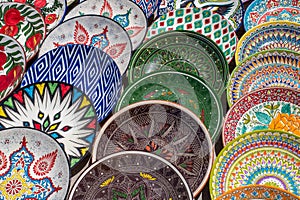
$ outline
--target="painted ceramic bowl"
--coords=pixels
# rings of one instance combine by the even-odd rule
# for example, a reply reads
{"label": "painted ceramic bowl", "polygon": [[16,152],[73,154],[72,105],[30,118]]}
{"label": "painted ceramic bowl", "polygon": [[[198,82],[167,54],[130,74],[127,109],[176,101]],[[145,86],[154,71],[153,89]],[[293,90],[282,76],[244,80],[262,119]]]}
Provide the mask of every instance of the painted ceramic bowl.
{"label": "painted ceramic bowl", "polygon": [[162,1],[160,0],[130,0],[136,3],[143,11],[148,19],[152,18],[156,13],[159,8],[160,5]]}
{"label": "painted ceramic bowl", "polygon": [[14,38],[21,44],[24,49],[26,56],[26,60],[28,61],[32,59],[38,51],[41,44],[46,34],[46,25],[41,14],[37,10],[30,6],[22,3],[10,2],[0,3],[0,18],[4,20],[0,20],[0,33],[8,35]]}
{"label": "painted ceramic bowl", "polygon": [[286,20],[294,22],[300,23],[300,9],[298,1],[292,0],[279,1],[261,0],[255,0],[247,7],[243,21],[244,21],[244,27],[246,31],[258,25],[266,22],[282,20]]}
{"label": "painted ceramic bowl", "polygon": [[[24,3],[31,5],[33,7],[42,14],[44,20],[46,25],[47,32],[48,32],[58,25],[63,21],[67,7],[66,1],[64,0],[25,0],[21,2]],[[0,2],[8,2],[13,0],[0,0]],[[22,1],[17,1],[20,2]]]}
{"label": "painted ceramic bowl", "polygon": [[26,56],[24,51],[21,45],[13,38],[9,36],[4,34],[0,34],[0,90],[0,101],[12,92],[19,84],[20,83],[25,72],[26,64]]}
{"label": "painted ceramic bowl", "polygon": [[230,142],[229,142],[219,154],[215,161],[211,172],[210,181],[210,190],[211,198],[214,199],[226,192],[242,186],[251,185],[271,185],[288,191],[298,196],[300,195],[300,184],[299,180],[300,174],[299,168],[300,158],[300,137],[296,135],[284,132],[276,131],[264,131],[251,132],[241,136]]}
{"label": "painted ceramic bowl", "polygon": [[93,152],[93,162],[101,159],[106,156],[122,151],[135,150],[149,152],[157,155],[165,159],[174,164],[186,180],[195,197],[201,192],[208,179],[213,159],[213,150],[210,136],[205,126],[195,114],[181,105],[165,101],[152,100],[139,102],[126,107],[113,115],[103,126],[95,141]]}
{"label": "painted ceramic bowl", "polygon": [[131,1],[120,1],[98,0],[89,0],[83,2],[72,8],[65,18],[66,20],[71,18],[88,14],[95,14],[107,17],[119,23],[127,32],[130,37],[132,44],[133,51],[141,44],[145,37],[147,30],[147,19],[144,13],[138,5]]}
{"label": "painted ceramic bowl", "polygon": [[263,185],[250,185],[248,186],[243,186],[229,191],[223,194],[216,199],[217,200],[229,200],[248,199],[253,199],[274,200],[299,200],[299,197],[285,190],[275,187]]}
{"label": "painted ceramic bowl", "polygon": [[239,99],[228,111],[224,122],[222,134],[224,146],[231,141],[240,135],[257,130],[263,130],[270,129],[286,131],[300,136],[300,105],[299,101],[300,95],[300,91],[291,89],[284,87],[274,87],[272,88],[268,88],[257,90],[246,95]]}
{"label": "painted ceramic bowl", "polygon": [[3,129],[11,127],[30,127],[44,132],[57,140],[67,154],[73,176],[79,168],[87,162],[91,155],[91,150],[97,129],[97,116],[93,104],[85,94],[77,88],[65,83],[53,82],[39,82],[39,83],[28,85],[14,92],[0,103],[0,109],[3,113],[0,117],[0,129]]}
{"label": "painted ceramic bowl", "polygon": [[156,155],[150,153],[138,151],[128,151],[124,152],[120,152],[106,157],[92,164],[79,178],[72,189],[70,194],[69,199],[76,200],[80,200],[84,199],[89,200],[93,200],[98,198],[107,199],[140,199],[167,200],[171,199],[186,200],[192,200],[193,198],[186,181],[179,171],[170,163],[166,160]]}
{"label": "painted ceramic bowl", "polygon": [[297,37],[300,33],[300,24],[292,22],[286,21],[277,21],[275,22],[267,22],[256,26],[251,29],[245,33],[239,41],[238,44],[235,56],[236,64],[238,64],[250,56],[258,52],[266,50],[279,49],[291,50],[296,52],[300,52],[300,39]]}
{"label": "painted ceramic bowl", "polygon": [[147,100],[164,100],[177,103],[182,105],[194,112],[204,123],[210,133],[213,143],[215,143],[220,135],[220,131],[223,117],[223,109],[219,98],[215,93],[202,79],[187,73],[175,71],[157,71],[149,74],[139,79],[127,87],[120,98],[116,107],[116,111],[118,111],[122,108],[136,102]]}
{"label": "painted ceramic bowl", "polygon": [[149,73],[162,70],[176,70],[190,73],[202,78],[220,95],[222,94],[227,83],[228,73],[228,65],[224,56],[216,44],[205,36],[191,31],[170,31],[163,33],[156,36],[142,45],[134,54],[130,63],[130,66],[128,70],[128,77],[129,83],[134,82],[141,77]]}
{"label": "painted ceramic bowl", "polygon": [[111,57],[98,48],[85,45],[66,45],[52,50],[43,55],[30,66],[25,74],[21,84],[22,87],[35,83],[46,81],[58,81],[70,84],[82,90],[90,99],[93,103],[98,117],[98,122],[100,122],[108,116],[114,108],[120,96],[122,85],[122,78],[118,67]]}
{"label": "painted ceramic bowl", "polygon": [[12,128],[0,131],[0,164],[0,174],[1,172],[0,180],[1,184],[0,189],[0,195],[2,199],[48,199],[50,200],[65,199],[69,188],[69,167],[67,158],[61,146],[52,138],[46,134],[40,131],[28,128]]}
{"label": "painted ceramic bowl", "polygon": [[271,87],[285,87],[293,89],[300,89],[299,75],[300,77],[300,54],[295,52],[284,50],[270,50],[268,51],[263,51],[259,53],[253,55],[244,60],[242,63],[238,64],[232,72],[230,78],[228,82],[227,91],[227,100],[229,105],[232,106],[236,102],[242,97],[252,91],[264,88]]}
{"label": "painted ceramic bowl", "polygon": [[102,50],[106,53],[115,61],[119,68],[122,75],[126,70],[130,61],[132,48],[131,41],[126,31],[116,22],[111,19],[107,18],[103,16],[91,15],[83,15],[85,16],[76,17],[65,21],[50,32],[45,39],[40,48],[39,57],[43,56],[47,52],[58,47],[73,44],[78,44],[91,46],[96,47]]}
{"label": "painted ceramic bowl", "polygon": [[173,30],[188,30],[197,32],[209,38],[217,44],[222,51],[225,56],[228,63],[231,61],[235,53],[237,42],[238,44],[238,39],[235,33],[234,29],[226,19],[221,15],[217,13],[210,10],[206,10],[197,8],[182,8],[171,11],[157,19],[148,29],[146,39],[149,39],[156,35],[160,34],[163,32]]}

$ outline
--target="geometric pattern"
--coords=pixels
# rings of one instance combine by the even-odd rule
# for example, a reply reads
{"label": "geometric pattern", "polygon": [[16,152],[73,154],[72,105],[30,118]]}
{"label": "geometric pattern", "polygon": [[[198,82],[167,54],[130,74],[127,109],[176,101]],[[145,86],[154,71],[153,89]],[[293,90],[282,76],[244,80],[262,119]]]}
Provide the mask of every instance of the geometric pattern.
{"label": "geometric pattern", "polygon": [[21,200],[26,199],[30,200],[47,199],[49,200],[64,199],[67,194],[69,183],[69,168],[67,158],[63,150],[56,141],[42,132],[33,129],[25,128],[11,128],[0,131],[0,144],[1,142],[0,151],[0,200],[4,200],[8,199],[13,200]]}
{"label": "geometric pattern", "polygon": [[238,99],[252,91],[269,87],[286,87],[292,89],[300,89],[299,77],[300,75],[300,54],[293,52],[277,49],[279,50],[274,50],[264,51],[251,56],[246,59],[235,68],[231,74],[228,84],[227,91],[227,95],[228,103],[231,107]]}
{"label": "geometric pattern", "polygon": [[244,26],[246,31],[249,30],[259,24],[271,21],[285,20],[299,23],[300,21],[300,10],[298,0],[286,0],[282,1],[274,0],[257,0],[253,2],[247,7],[247,8],[244,19]]}
{"label": "geometric pattern", "polygon": [[130,0],[136,3],[143,11],[148,19],[154,14],[155,14],[158,9],[161,2],[161,0]]}
{"label": "geometric pattern", "polygon": [[[292,118],[292,116],[300,118],[300,114],[296,114],[300,109],[299,101],[297,104],[297,100],[299,99],[299,91],[290,89],[283,87],[272,87],[264,89],[257,90],[244,96],[231,107],[226,116],[224,121],[223,128],[223,141],[224,145],[231,141],[240,135],[249,132],[256,130],[262,130],[271,129],[271,125],[278,116],[283,114]],[[288,131],[296,134],[296,130],[291,130],[294,125],[297,130],[297,125],[290,120],[291,126],[286,123],[286,131]],[[282,128],[274,128],[278,130],[282,130]],[[279,126],[280,121],[275,123]],[[290,130],[287,130],[288,127]]]}
{"label": "geometric pattern", "polygon": [[98,0],[90,0],[81,3],[77,5],[69,11],[64,20],[70,19],[70,18],[78,16],[94,14],[103,16],[108,17],[119,23],[126,31],[130,37],[132,43],[133,51],[142,43],[147,31],[147,20],[145,15],[140,7],[131,1],[120,1]]}
{"label": "geometric pattern", "polygon": [[212,199],[214,199],[224,193],[241,186],[252,185],[261,185],[274,186],[288,191],[296,195],[300,196],[300,173],[299,169],[300,165],[300,137],[296,135],[280,131],[266,130],[247,133],[239,137],[227,144],[217,157],[211,172],[210,185],[210,192]]}
{"label": "geometric pattern", "polygon": [[177,30],[191,30],[199,33],[204,35],[214,41],[222,51],[226,58],[229,63],[233,58],[238,40],[233,28],[225,18],[221,15],[212,11],[196,8],[183,8],[168,12],[157,20],[149,27],[146,39],[149,39],[154,36],[161,33],[166,31]]}
{"label": "geometric pattern", "polygon": [[94,199],[105,200],[111,199],[114,200],[151,200],[192,200],[193,198],[192,194],[188,186],[186,181],[179,171],[170,163],[164,159],[156,155],[150,153],[138,151],[124,151],[106,157],[96,162],[85,171],[77,180],[70,194],[69,199],[76,200],[96,200]]}
{"label": "geometric pattern", "polygon": [[190,112],[177,104],[163,103],[155,101],[143,101],[121,110],[113,115],[103,126],[98,136],[95,141],[95,145],[93,149],[93,155],[92,162],[101,159],[106,156],[122,151],[134,150],[152,153],[165,159],[175,165],[185,178],[195,196],[197,196],[201,189],[208,179],[213,156],[212,145],[208,131],[202,128],[202,124],[198,118]]}
{"label": "geometric pattern", "polygon": [[121,75],[118,67],[112,58],[98,48],[84,45],[77,45],[68,45],[59,47],[48,52],[40,57],[27,71],[24,76],[21,86],[26,86],[30,84],[46,81],[57,81],[67,83],[78,88],[86,94],[93,103],[98,117],[98,122],[100,122],[110,114],[119,98],[122,85]]}
{"label": "geometric pattern", "polygon": [[246,32],[238,42],[237,50],[235,56],[236,64],[238,64],[250,56],[258,52],[266,50],[277,49],[282,49],[295,51],[300,53],[300,41],[299,37],[300,33],[300,26],[298,23],[285,21],[275,21],[273,22],[268,22],[258,25],[254,28]]}
{"label": "geometric pattern", "polygon": [[0,104],[0,129],[3,129],[11,127],[30,127],[45,132],[58,141],[66,153],[69,160],[71,169],[75,168],[81,162],[88,156],[90,156],[91,146],[97,130],[97,116],[94,108],[88,97],[76,88],[64,83],[50,82],[43,82],[30,85],[28,85],[16,91]]}

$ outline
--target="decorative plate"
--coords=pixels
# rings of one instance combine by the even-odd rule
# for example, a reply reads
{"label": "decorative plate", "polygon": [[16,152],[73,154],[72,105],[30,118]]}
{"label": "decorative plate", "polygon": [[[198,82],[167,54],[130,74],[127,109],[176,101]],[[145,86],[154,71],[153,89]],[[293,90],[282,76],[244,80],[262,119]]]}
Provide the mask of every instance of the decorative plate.
{"label": "decorative plate", "polygon": [[245,13],[244,22],[244,27],[246,31],[256,26],[256,25],[271,21],[286,20],[295,22],[300,23],[300,5],[297,0],[287,0],[283,1],[273,0],[255,0],[248,6]]}
{"label": "decorative plate", "polygon": [[122,87],[122,79],[118,67],[111,57],[98,48],[85,45],[69,45],[65,46],[59,47],[48,52],[42,56],[32,64],[25,74],[20,86],[26,86],[30,84],[46,81],[58,81],[70,84],[83,91],[93,103],[98,117],[98,122],[100,122],[108,116],[114,108],[120,96],[120,92]]}
{"label": "decorative plate", "polygon": [[10,2],[0,4],[0,19],[0,33],[8,35],[16,39],[21,44],[24,49],[26,56],[27,61],[33,58],[38,51],[41,43],[46,35],[46,26],[42,16],[37,10],[30,6],[22,3]]}
{"label": "decorative plate", "polygon": [[217,141],[219,136],[223,118],[223,109],[219,98],[209,86],[198,77],[183,72],[173,71],[157,71],[149,74],[139,79],[127,87],[120,98],[116,107],[117,111],[126,106],[133,103],[145,100],[164,100],[174,102],[180,104],[193,111],[204,123],[208,130],[212,138],[213,144]]}
{"label": "decorative plate", "polygon": [[300,52],[300,40],[298,36],[300,33],[300,24],[292,22],[286,21],[277,21],[275,22],[267,22],[256,26],[251,29],[245,33],[239,41],[238,44],[235,56],[236,64],[238,64],[250,56],[258,52],[265,50],[280,49],[291,50],[296,52]]}
{"label": "decorative plate", "polygon": [[260,52],[249,57],[235,67],[228,82],[227,90],[227,94],[228,104],[231,106],[240,98],[250,92],[259,89],[270,87],[279,87],[277,86],[285,87],[293,89],[300,89],[299,77],[300,75],[300,54],[298,53],[285,50],[269,50]]}
{"label": "decorative plate", "polygon": [[67,45],[72,44],[79,44],[93,46],[98,48],[102,50],[106,53],[115,61],[119,68],[122,76],[127,69],[131,56],[132,47],[131,45],[131,41],[126,31],[116,22],[110,19],[103,16],[91,15],[83,15],[85,16],[76,17],[65,21],[50,32],[42,44],[40,49],[39,56],[40,57],[48,51],[58,47]]}
{"label": "decorative plate", "polygon": [[223,194],[216,199],[217,200],[230,200],[249,199],[253,199],[272,200],[299,200],[299,197],[298,197],[291,193],[285,190],[275,187],[263,185],[250,185],[248,186],[244,186],[234,189]]}
{"label": "decorative plate", "polygon": [[67,158],[63,150],[57,142],[49,136],[40,131],[28,128],[12,128],[0,131],[0,164],[0,193],[1,199],[47,199],[52,200],[63,199],[66,197],[69,187],[69,167]]}
{"label": "decorative plate", "polygon": [[138,151],[124,151],[106,157],[91,165],[79,178],[72,189],[70,194],[69,199],[78,200],[111,199],[141,199],[164,200],[176,199],[181,200],[192,200],[193,198],[189,188],[184,178],[176,168],[170,163],[164,159],[156,155],[150,153]]}
{"label": "decorative plate", "polygon": [[0,33],[0,89],[0,101],[12,92],[19,84],[25,72],[26,64],[26,56],[24,51],[22,47],[16,40],[11,37],[7,35],[3,34]]}
{"label": "decorative plate", "polygon": [[200,0],[163,0],[161,4],[160,3],[159,16],[161,16],[167,14],[168,12],[182,8],[204,8],[210,10],[215,11],[226,18],[235,30],[236,30],[241,26],[243,19],[243,15],[244,11],[243,9],[242,2],[239,0],[204,0],[206,1]]}
{"label": "decorative plate", "polygon": [[76,6],[70,10],[65,19],[69,19],[73,17],[89,14],[95,14],[107,17],[119,23],[127,32],[130,37],[132,43],[133,51],[141,44],[145,37],[147,30],[147,20],[145,15],[141,8],[137,5],[131,1],[120,1],[98,0],[89,0],[81,3]]}
{"label": "decorative plate", "polygon": [[199,194],[206,183],[208,179],[213,159],[213,150],[210,136],[205,126],[196,115],[189,110],[182,106],[171,102],[154,100],[139,102],[126,107],[113,115],[103,126],[95,141],[93,152],[93,162],[101,159],[106,156],[122,151],[135,150],[149,152],[157,155],[171,162],[180,172],[186,180],[195,197]]}
{"label": "decorative plate", "polygon": [[229,71],[228,69],[228,65],[224,56],[215,43],[204,36],[191,31],[169,31],[160,34],[143,44],[134,54],[128,70],[128,77],[129,83],[135,82],[138,79],[148,73],[161,70],[177,70],[190,73],[202,78],[220,95],[224,92],[227,81]]}
{"label": "decorative plate", "polygon": [[267,88],[255,91],[244,96],[237,101],[229,110],[224,121],[222,136],[223,136],[223,141],[224,147],[229,142],[240,135],[257,130],[263,130],[270,129],[281,130],[296,134],[300,136],[300,105],[299,101],[300,97],[300,91],[290,89],[283,87],[275,87],[273,88]]}
{"label": "decorative plate", "polygon": [[161,3],[161,0],[130,0],[132,1],[136,3],[136,4],[140,6],[140,7],[143,11],[148,19],[150,19],[157,11],[158,10]]}
{"label": "decorative plate", "polygon": [[238,39],[234,31],[233,27],[229,24],[228,20],[221,15],[217,13],[207,10],[196,8],[182,8],[171,11],[157,19],[149,28],[147,34],[146,39],[149,39],[154,36],[166,31],[175,30],[188,30],[197,32],[209,38],[217,44],[222,51],[225,56],[228,63],[232,60],[235,52]]}
{"label": "decorative plate", "polygon": [[300,162],[300,137],[296,135],[277,131],[259,131],[246,134],[239,137],[227,144],[219,154],[214,163],[210,178],[210,192],[212,199],[214,199],[224,193],[241,186],[252,185],[269,185],[281,188],[299,196],[300,194],[300,172],[299,168]]}
{"label": "decorative plate", "polygon": [[[65,12],[67,8],[66,1],[64,0],[20,0],[18,2],[23,3],[29,4],[42,14],[44,20],[46,25],[47,33],[62,22],[65,15]],[[0,0],[0,2],[11,2],[15,1],[16,2],[16,0]]]}
{"label": "decorative plate", "polygon": [[58,141],[68,156],[72,174],[76,171],[78,167],[85,164],[90,156],[92,144],[96,134],[97,128],[97,116],[93,105],[87,96],[75,87],[68,84],[55,82],[42,82],[31,85],[29,85],[18,90],[11,94],[8,98],[1,102],[0,107],[0,129],[4,129],[10,127],[30,127],[45,132]]}

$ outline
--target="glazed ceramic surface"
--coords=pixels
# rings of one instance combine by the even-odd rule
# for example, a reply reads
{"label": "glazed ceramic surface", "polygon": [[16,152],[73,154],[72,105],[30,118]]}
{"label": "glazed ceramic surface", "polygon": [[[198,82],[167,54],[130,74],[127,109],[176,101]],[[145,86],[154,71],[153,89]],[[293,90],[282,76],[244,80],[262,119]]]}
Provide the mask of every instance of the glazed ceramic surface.
{"label": "glazed ceramic surface", "polygon": [[47,199],[52,200],[63,199],[66,197],[69,187],[69,169],[67,157],[58,143],[49,136],[44,133],[37,130],[26,128],[13,128],[0,131],[0,164],[0,193],[1,199]]}
{"label": "glazed ceramic surface", "polygon": [[69,19],[73,17],[80,16],[88,14],[95,14],[107,17],[119,23],[127,32],[130,37],[132,43],[133,51],[141,44],[145,37],[147,30],[147,20],[145,15],[139,6],[129,0],[125,1],[120,1],[98,0],[89,0],[81,3],[76,6],[70,10],[65,19]]}
{"label": "glazed ceramic surface", "polygon": [[131,56],[132,47],[131,45],[131,41],[126,31],[116,22],[111,19],[102,16],[92,15],[83,15],[85,16],[76,17],[68,20],[64,22],[50,32],[42,44],[40,49],[39,56],[40,57],[48,51],[58,47],[73,44],[79,44],[93,46],[98,48],[102,50],[110,56],[117,64],[122,75],[125,72],[128,66]]}
{"label": "glazed ceramic surface", "polygon": [[283,50],[270,50],[258,53],[251,56],[238,65],[236,67],[231,74],[230,78],[228,82],[227,91],[227,96],[228,104],[231,106],[240,98],[252,91],[259,89],[270,87],[279,87],[277,86],[285,87],[293,89],[300,89],[299,76],[300,78],[300,55],[299,53]]}
{"label": "glazed ceramic surface", "polygon": [[211,173],[210,184],[210,190],[211,198],[214,199],[224,193],[233,189],[243,186],[256,184],[257,185],[271,185],[288,191],[298,196],[300,195],[300,173],[299,169],[300,157],[300,137],[296,135],[277,131],[259,131],[248,133],[237,138],[225,146],[216,159]]}
{"label": "glazed ceramic surface", "polygon": [[265,50],[280,49],[291,50],[296,52],[300,52],[300,40],[298,36],[300,33],[300,24],[292,22],[286,21],[277,21],[275,22],[267,22],[256,26],[251,29],[244,34],[238,43],[237,50],[235,56],[236,64],[238,64],[250,56],[258,52]]}
{"label": "glazed ceramic surface", "polygon": [[198,195],[206,183],[209,175],[213,158],[213,150],[210,137],[208,132],[204,125],[196,115],[184,107],[174,103],[163,101],[151,100],[153,101],[143,101],[126,107],[113,115],[103,126],[98,136],[95,141],[93,152],[93,162],[111,154],[122,151],[135,150],[149,152],[157,155],[173,163],[185,178],[190,188],[193,192],[194,196]]}
{"label": "glazed ceramic surface", "polygon": [[68,84],[55,82],[41,82],[24,87],[14,92],[0,104],[0,129],[3,129],[11,127],[30,127],[45,132],[58,141],[68,156],[70,164],[71,170],[74,170],[86,158],[90,156],[91,146],[97,130],[97,115],[92,103],[86,95],[76,88]]}
{"label": "glazed ceramic surface", "polygon": [[180,104],[193,111],[204,123],[208,129],[214,144],[220,135],[219,131],[221,127],[223,115],[223,109],[218,96],[214,92],[205,82],[195,76],[186,73],[174,71],[159,71],[147,75],[139,79],[127,87],[120,98],[116,107],[117,111],[126,106],[133,103],[145,100],[164,100],[174,102]]}
{"label": "glazed ceramic surface", "polygon": [[97,113],[99,122],[106,118],[115,106],[119,98],[122,85],[121,75],[117,66],[110,56],[99,49],[95,47],[83,45],[69,45],[65,46],[59,47],[48,52],[42,56],[34,63],[30,67],[25,74],[20,86],[27,86],[27,85],[44,81],[58,81],[70,84],[82,90],[90,99],[93,103]]}
{"label": "glazed ceramic surface", "polygon": [[[62,22],[67,8],[66,1],[64,0],[25,0],[21,2],[24,3],[28,4],[32,6],[38,11],[41,13],[45,22],[47,31],[48,32],[58,25]],[[0,0],[0,2],[12,2],[15,0]],[[22,1],[17,1],[20,2]]]}
{"label": "glazed ceramic surface", "polygon": [[26,57],[24,51],[22,47],[16,40],[9,36],[4,34],[0,34],[0,90],[0,101],[12,92],[19,84],[25,72],[26,62]]}
{"label": "glazed ceramic surface", "polygon": [[278,188],[270,186],[260,185],[251,185],[247,186],[243,186],[232,190],[227,192],[219,197],[215,200],[230,200],[249,199],[253,199],[274,200],[299,200],[299,198],[291,193],[285,190]]}
{"label": "glazed ceramic surface", "polygon": [[228,65],[224,56],[216,44],[204,36],[194,32],[188,31],[169,31],[158,35],[145,43],[135,52],[131,61],[128,71],[129,83],[135,82],[138,79],[146,74],[157,71],[164,70],[182,71],[190,73],[202,78],[220,95],[224,92],[228,76]]}
{"label": "glazed ceramic surface", "polygon": [[244,26],[246,31],[250,29],[259,24],[271,21],[286,20],[299,23],[300,21],[300,2],[297,1],[299,0],[287,0],[283,1],[273,0],[255,0],[248,6],[246,11],[245,13],[244,22]]}
{"label": "glazed ceramic surface", "polygon": [[235,33],[233,28],[228,21],[221,15],[210,10],[206,10],[197,8],[182,8],[171,11],[157,19],[148,29],[146,40],[154,36],[166,31],[175,30],[188,30],[197,32],[204,35],[214,41],[222,51],[225,56],[228,63],[232,60],[235,52],[238,39]]}
{"label": "glazed ceramic surface", "polygon": [[181,200],[192,200],[193,198],[186,181],[180,173],[172,164],[156,155],[149,153],[137,151],[129,151],[125,152],[120,152],[106,157],[92,164],[80,177],[75,184],[70,194],[69,199],[77,200],[87,199],[85,200],[104,199],[142,199],[165,200],[176,199]]}
{"label": "glazed ceramic surface", "polygon": [[161,5],[161,0],[130,0],[136,3],[143,11],[148,19],[149,19],[156,13],[159,8],[160,3]]}
{"label": "glazed ceramic surface", "polygon": [[300,136],[300,94],[299,90],[295,90],[283,87],[276,87],[272,88],[268,88],[255,91],[244,96],[232,106],[228,112],[224,122],[222,135],[223,137],[223,144],[225,145],[240,135],[257,130],[261,130],[272,129],[285,131],[296,134]]}
{"label": "glazed ceramic surface", "polygon": [[0,18],[3,20],[0,20],[0,33],[8,35],[16,39],[21,45],[24,49],[26,56],[26,60],[28,61],[33,58],[39,49],[40,45],[44,38],[46,33],[46,25],[41,14],[37,10],[30,6],[25,4],[13,2],[0,3]]}

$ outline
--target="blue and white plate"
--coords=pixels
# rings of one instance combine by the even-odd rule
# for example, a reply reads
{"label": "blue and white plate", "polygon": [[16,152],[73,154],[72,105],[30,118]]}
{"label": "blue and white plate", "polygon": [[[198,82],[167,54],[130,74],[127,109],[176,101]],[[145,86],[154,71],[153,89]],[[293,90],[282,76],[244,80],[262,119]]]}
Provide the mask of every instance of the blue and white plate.
{"label": "blue and white plate", "polygon": [[33,83],[48,81],[58,81],[70,84],[82,90],[90,99],[93,103],[95,107],[99,122],[106,118],[112,111],[119,98],[122,85],[121,75],[118,67],[111,57],[98,48],[85,45],[66,45],[52,50],[41,56],[26,72],[22,81],[21,86],[26,86]]}

